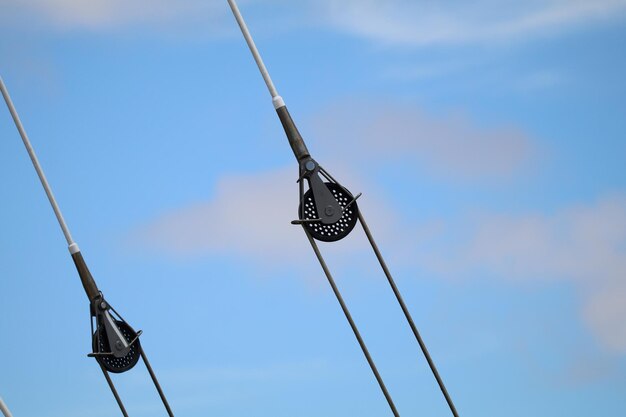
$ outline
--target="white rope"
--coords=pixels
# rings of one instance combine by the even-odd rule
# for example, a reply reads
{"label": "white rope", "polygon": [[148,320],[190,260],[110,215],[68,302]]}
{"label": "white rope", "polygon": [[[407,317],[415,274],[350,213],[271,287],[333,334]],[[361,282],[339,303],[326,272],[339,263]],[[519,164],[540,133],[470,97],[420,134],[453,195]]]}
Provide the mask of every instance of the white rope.
{"label": "white rope", "polygon": [[44,189],[56,216],[65,237],[72,253],[78,252],[78,247],[74,241],[69,230],[47,180],[32,146],[15,108],[5,85],[1,77],[0,78],[0,89],[6,103],[16,126]]}
{"label": "white rope", "polygon": [[[277,102],[282,102],[282,101],[265,65],[246,24],[235,0],[228,0],[229,4],[246,41],[251,52],[255,60],[263,78],[271,95],[274,100],[275,106]],[[284,102],[282,104],[284,107]]]}
{"label": "white rope", "polygon": [[[0,396],[0,410],[4,416],[5,417],[13,417],[7,406],[4,402]],[[1,78],[0,81],[1,83]]]}

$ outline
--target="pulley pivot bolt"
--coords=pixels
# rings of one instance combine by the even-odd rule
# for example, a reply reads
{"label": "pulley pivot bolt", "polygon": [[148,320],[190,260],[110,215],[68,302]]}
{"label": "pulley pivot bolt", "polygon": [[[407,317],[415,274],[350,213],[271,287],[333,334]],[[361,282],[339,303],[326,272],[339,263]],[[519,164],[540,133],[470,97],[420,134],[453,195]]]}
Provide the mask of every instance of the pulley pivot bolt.
{"label": "pulley pivot bolt", "polygon": [[115,345],[117,350],[119,351],[123,350],[124,346],[122,342],[119,340],[117,341],[116,341]]}
{"label": "pulley pivot bolt", "polygon": [[315,162],[310,160],[311,161],[307,161],[305,165],[306,170],[311,172],[312,171],[316,168],[316,164]]}
{"label": "pulley pivot bolt", "polygon": [[325,214],[328,216],[333,216],[335,213],[335,211],[333,207],[329,205],[325,209]]}
{"label": "pulley pivot bolt", "polygon": [[100,308],[103,310],[105,310],[107,307],[107,303],[104,301],[103,300],[100,304]]}

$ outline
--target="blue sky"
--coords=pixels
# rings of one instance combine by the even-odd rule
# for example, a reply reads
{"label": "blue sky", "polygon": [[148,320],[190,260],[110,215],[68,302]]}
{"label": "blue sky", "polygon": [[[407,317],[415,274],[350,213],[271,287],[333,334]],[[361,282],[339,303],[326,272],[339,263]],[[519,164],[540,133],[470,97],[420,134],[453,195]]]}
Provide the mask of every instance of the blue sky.
{"label": "blue sky", "polygon": [[[469,3],[392,0],[242,1],[240,5],[275,81],[316,158],[354,192],[364,192],[360,206],[377,238],[462,416],[581,417],[626,415],[626,115],[625,1],[477,1]],[[300,229],[289,224],[297,210],[296,166],[264,86],[225,1],[146,1],[8,0],[0,8],[0,69],[74,235],[104,294],[134,327],[144,330],[143,344],[178,416],[386,416],[386,404]],[[119,413],[96,364],[85,356],[90,349],[88,306],[61,234],[7,110],[0,111],[0,307],[0,393],[16,416],[110,416]],[[448,411],[359,229],[343,242],[322,246],[345,297],[402,415],[447,416]],[[132,416],[160,416],[159,402],[142,367],[115,379]]]}

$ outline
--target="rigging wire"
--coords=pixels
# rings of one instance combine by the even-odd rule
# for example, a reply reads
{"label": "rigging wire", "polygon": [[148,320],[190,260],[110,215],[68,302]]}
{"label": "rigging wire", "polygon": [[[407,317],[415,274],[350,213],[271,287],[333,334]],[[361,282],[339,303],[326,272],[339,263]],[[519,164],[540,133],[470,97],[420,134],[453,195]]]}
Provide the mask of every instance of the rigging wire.
{"label": "rigging wire", "polygon": [[345,316],[349,323],[355,336],[378,383],[382,392],[386,399],[395,417],[399,417],[399,414],[395,405],[374,362],[356,325],[331,274],[317,244],[308,231],[304,229],[308,239],[315,253],[337,299]]}
{"label": "rigging wire", "polygon": [[8,91],[0,75],[0,89],[12,117],[24,144],[43,187],[68,244],[71,249],[77,246],[73,239],[49,184],[34,150],[12,101]]}
{"label": "rigging wire", "polygon": [[[399,414],[393,401],[371,356],[349,311],[316,243],[308,231],[303,227],[308,238],[333,291],[352,330],[378,383],[381,390],[388,403],[391,410],[395,417],[399,417]],[[278,92],[265,65],[235,0],[228,0],[231,9],[257,65],[272,97],[275,109],[285,108],[285,104]],[[300,188],[302,193],[302,181],[300,181]]]}
{"label": "rigging wire", "polygon": [[[150,375],[152,381],[169,416],[173,417],[174,415],[152,368],[139,341],[140,332],[135,332],[104,299],[103,295],[98,289],[77,245],[73,239],[49,184],[4,83],[0,76],[0,90],[2,94],[40,180],[66,239],[73,259],[77,268],[80,278],[91,304],[90,313],[97,322],[97,340],[94,336],[94,352],[88,356],[96,358],[119,407],[124,417],[129,416],[108,372],[122,373],[134,367],[138,360],[132,362],[134,353],[132,349],[137,348],[140,356],[143,360]],[[110,346],[105,349],[100,340],[103,332]],[[0,410],[10,417],[5,405],[0,401]],[[113,319],[110,314],[110,309],[119,317],[120,321]],[[93,321],[92,322],[92,335],[94,335]],[[107,332],[111,332],[112,336],[108,337]],[[109,362],[105,361],[105,357],[111,360]],[[126,331],[127,335],[121,333]]]}
{"label": "rigging wire", "polygon": [[262,58],[240,11],[235,0],[227,0],[230,6],[242,33],[260,71],[263,78],[273,99],[279,97],[278,92],[264,63]]}
{"label": "rigging wire", "polygon": [[375,254],[385,274],[395,296],[415,337],[439,386],[440,389],[454,417],[459,417],[455,406],[434,363],[430,354],[417,328],[409,311],[391,274],[374,239],[368,226],[361,212],[359,210],[359,220]]}
{"label": "rigging wire", "polygon": [[[8,407],[1,397],[0,398],[0,412],[2,412],[3,416],[6,417],[13,417],[13,416],[8,408]],[[1,83],[1,79],[0,81]]]}
{"label": "rigging wire", "polygon": [[[273,103],[284,127],[293,150],[302,167],[307,167],[309,163],[313,170],[316,165],[315,161],[311,158],[301,137],[287,110],[283,99],[279,95],[239,9],[235,0],[227,0],[230,6],[250,50],[273,99]],[[432,373],[435,378],[453,416],[458,417],[456,408],[433,361],[431,356],[413,320],[407,307],[361,212],[359,210],[358,218],[385,275],[428,364]],[[385,386],[348,310],[317,245],[310,231],[305,226],[312,219],[304,220],[304,208],[300,220],[292,223],[302,225],[305,232],[350,325],[394,415],[398,416],[397,411]],[[304,197],[302,181],[303,177],[301,171],[300,184],[301,205],[304,205]],[[320,168],[320,172],[336,184],[340,184],[328,174]],[[311,179],[316,173],[310,170],[309,183],[311,187]],[[324,241],[326,236],[314,236]],[[317,193],[313,189],[313,197]],[[355,202],[359,194],[350,204]],[[318,192],[322,193],[318,185]]]}

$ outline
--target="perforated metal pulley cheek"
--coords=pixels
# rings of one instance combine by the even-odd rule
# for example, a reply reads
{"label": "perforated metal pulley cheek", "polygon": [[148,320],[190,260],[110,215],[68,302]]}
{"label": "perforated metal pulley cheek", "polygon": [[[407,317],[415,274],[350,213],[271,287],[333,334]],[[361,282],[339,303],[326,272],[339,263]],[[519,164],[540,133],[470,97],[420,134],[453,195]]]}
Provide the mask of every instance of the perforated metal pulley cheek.
{"label": "perforated metal pulley cheek", "polygon": [[[114,310],[110,309],[98,287],[83,257],[79,247],[73,238],[63,216],[35,152],[3,81],[0,76],[0,94],[4,99],[28,154],[50,203],[67,242],[69,251],[74,262],[83,287],[90,302],[90,317],[92,324],[97,323],[96,330],[92,337],[92,344],[93,352],[88,355],[95,358],[101,366],[102,371],[123,415],[128,416],[124,405],[108,372],[121,373],[131,369],[142,358],[167,412],[170,417],[174,416],[161,387],[138,340],[138,335]],[[115,357],[108,343],[116,344],[116,352],[119,357]],[[111,318],[110,311],[114,312],[119,319]],[[115,335],[109,334],[107,338],[106,331],[114,331]],[[127,343],[122,343],[124,338]],[[90,415],[88,411],[84,414]]]}
{"label": "perforated metal pulley cheek", "polygon": [[[356,201],[353,201],[354,197],[345,189],[336,183],[326,182],[325,184],[344,210],[342,217],[336,223],[330,224],[323,224],[320,222],[308,222],[304,225],[313,238],[320,241],[329,242],[333,242],[338,241],[344,238],[352,231],[356,224],[358,219],[358,207]],[[308,190],[304,195],[304,211],[302,211],[302,203],[298,212],[301,213],[303,220],[319,219],[312,191]]]}
{"label": "perforated metal pulley cheek", "polygon": [[[124,357],[118,358],[112,355],[100,355],[96,356],[97,361],[108,371],[112,373],[123,373],[133,368],[137,363],[140,357],[139,339],[136,339],[134,343],[130,346],[130,350]],[[93,337],[93,351],[99,353],[107,353],[112,351],[105,333],[100,326]],[[131,327],[126,322],[115,320],[115,323],[127,342],[129,343],[135,339],[137,335]],[[100,331],[100,337],[97,336]]]}

